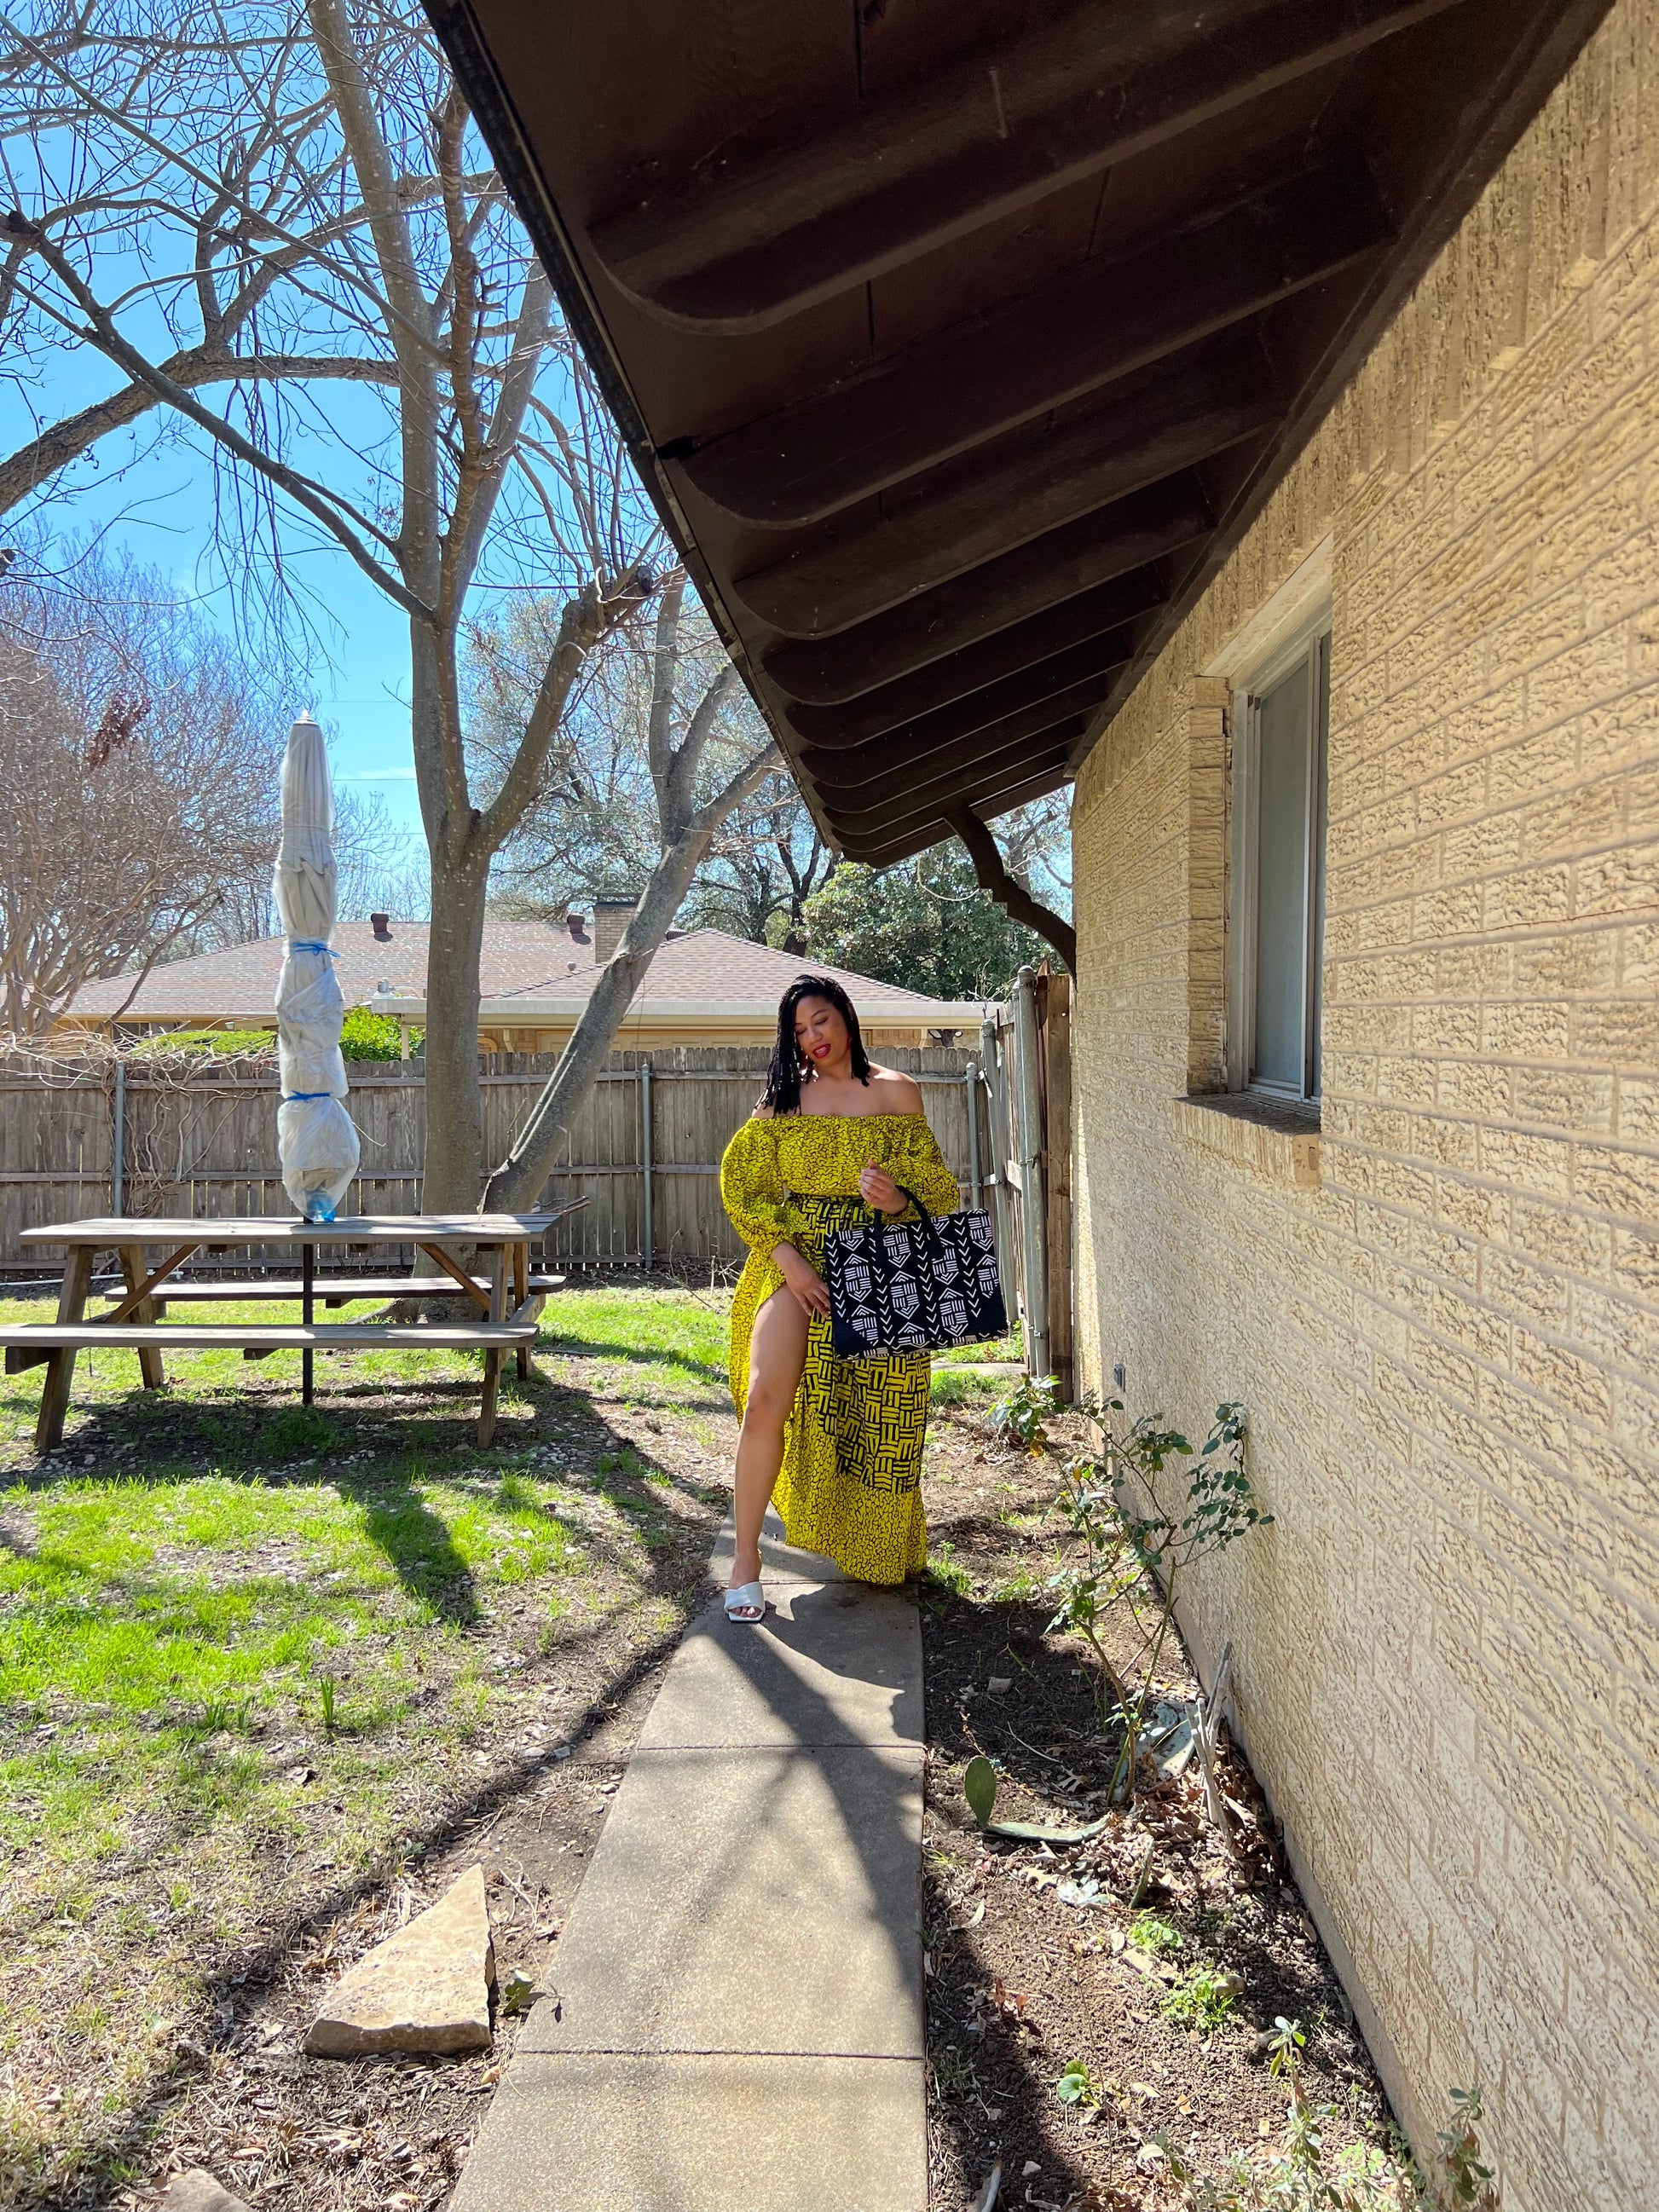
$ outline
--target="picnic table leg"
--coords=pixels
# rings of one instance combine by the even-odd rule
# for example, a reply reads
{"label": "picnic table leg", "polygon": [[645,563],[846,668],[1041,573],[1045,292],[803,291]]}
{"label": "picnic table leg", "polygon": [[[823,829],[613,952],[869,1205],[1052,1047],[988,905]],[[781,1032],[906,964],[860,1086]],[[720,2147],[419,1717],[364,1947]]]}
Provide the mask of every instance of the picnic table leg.
{"label": "picnic table leg", "polygon": [[[314,1289],[315,1244],[307,1241],[301,1245],[302,1279],[302,1323],[307,1329],[313,1326],[314,1316]],[[307,1345],[302,1352],[302,1405],[309,1407],[314,1402],[314,1361],[313,1349]]]}
{"label": "picnic table leg", "polygon": [[[515,1243],[513,1249],[514,1276],[514,1306],[515,1312],[523,1308],[528,1297],[529,1272],[528,1241]],[[521,1379],[528,1379],[532,1376],[532,1346],[523,1343],[517,1349],[517,1373]]]}
{"label": "picnic table leg", "polygon": [[[492,1441],[496,1418],[500,1379],[503,1354],[493,1346],[485,1352],[482,1401],[477,1437],[480,1446],[487,1446]],[[491,1292],[489,1318],[493,1323],[506,1320],[508,1273],[511,1255],[507,1243],[496,1246],[491,1273]]]}
{"label": "picnic table leg", "polygon": [[[61,1443],[76,1356],[73,1347],[56,1347],[49,1357],[36,1426],[36,1449],[45,1453]],[[83,1317],[96,1255],[93,1247],[77,1244],[70,1248],[60,1290],[58,1318],[60,1322],[79,1322]]]}
{"label": "picnic table leg", "polygon": [[[129,1294],[138,1289],[147,1278],[142,1246],[130,1245],[120,1248],[120,1259],[125,1283]],[[146,1390],[163,1388],[166,1379],[161,1352],[158,1347],[140,1347],[138,1356],[142,1382]],[[140,1323],[149,1324],[157,1320],[155,1299],[146,1299],[134,1310],[132,1318]]]}

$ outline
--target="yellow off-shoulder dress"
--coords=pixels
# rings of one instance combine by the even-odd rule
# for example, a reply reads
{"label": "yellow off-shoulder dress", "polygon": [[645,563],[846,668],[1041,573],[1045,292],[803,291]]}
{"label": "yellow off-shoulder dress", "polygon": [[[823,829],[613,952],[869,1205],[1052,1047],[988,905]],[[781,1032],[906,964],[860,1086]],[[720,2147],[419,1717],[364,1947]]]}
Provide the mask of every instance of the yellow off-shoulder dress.
{"label": "yellow off-shoulder dress", "polygon": [[[782,1465],[774,1498],[790,1543],[831,1558],[849,1575],[874,1583],[896,1584],[925,1565],[927,1533],[920,1481],[929,1395],[930,1360],[926,1353],[874,1354],[843,1361],[832,1352],[828,1318],[811,1318],[802,1380],[786,1431]],[[793,1244],[822,1272],[825,1236],[871,1218],[857,1192],[860,1171],[872,1162],[915,1194],[930,1212],[950,1212],[959,1202],[957,1186],[922,1114],[851,1116],[797,1114],[747,1121],[729,1144],[721,1165],[722,1203],[750,1252],[738,1287],[732,1316],[730,1383],[740,1416],[746,1399],[750,1338],[756,1314],[784,1279],[769,1255],[781,1241]]]}

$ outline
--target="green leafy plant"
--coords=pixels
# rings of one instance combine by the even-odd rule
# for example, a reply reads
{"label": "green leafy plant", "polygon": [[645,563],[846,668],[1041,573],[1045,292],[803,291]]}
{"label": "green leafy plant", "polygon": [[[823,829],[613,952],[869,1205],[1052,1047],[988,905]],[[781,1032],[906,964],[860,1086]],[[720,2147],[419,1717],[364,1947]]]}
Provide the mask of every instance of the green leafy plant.
{"label": "green leafy plant", "polygon": [[992,1819],[999,1781],[993,1763],[981,1753],[969,1761],[963,1777],[963,1794],[981,1832],[1018,1841],[1038,1842],[1063,1846],[1079,1844],[1100,1832],[1108,1825],[1108,1815],[1080,1826],[1065,1827],[1045,1823],[995,1820]]}
{"label": "green leafy plant", "polygon": [[1481,2162],[1478,2129],[1483,2118],[1483,2088],[1478,2084],[1471,2089],[1451,2089],[1452,2126],[1438,2135],[1441,2147],[1434,2183],[1437,2204],[1463,2212],[1497,2212],[1498,2202],[1494,2170]]}
{"label": "green leafy plant", "polygon": [[1333,2151],[1330,2139],[1349,2115],[1334,2103],[1313,2104],[1301,2080],[1308,2036],[1301,2022],[1277,2017],[1269,2041],[1269,2070],[1288,2087],[1288,2110],[1280,2146],[1257,2157],[1235,2157],[1217,2177],[1201,2177],[1183,2154],[1161,2137],[1172,2176],[1185,2190],[1193,2212],[1499,2212],[1490,2170],[1480,2163],[1477,2127],[1481,2117],[1480,2091],[1452,2091],[1453,2125],[1440,2136],[1441,2150],[1431,2175],[1421,2175],[1409,2154],[1364,2139]]}
{"label": "green leafy plant", "polygon": [[978,1825],[983,1829],[988,1825],[994,1810],[997,1790],[997,1778],[991,1761],[981,1754],[971,1759],[964,1770],[963,1784],[964,1796]]}
{"label": "green leafy plant", "polygon": [[1159,2009],[1164,2018],[1176,2025],[1193,2028],[1206,2035],[1224,2026],[1236,2010],[1238,1990],[1237,1977],[1200,1964],[1172,1984],[1161,2001]]}
{"label": "green leafy plant", "polygon": [[1180,1932],[1168,1921],[1152,1911],[1143,1911],[1133,1917],[1127,1932],[1127,1941],[1133,1947],[1153,1957],[1181,1949],[1182,1940]]}
{"label": "green leafy plant", "polygon": [[[1230,1401],[1218,1407],[1209,1436],[1196,1453],[1185,1435],[1146,1415],[1124,1428],[1121,1400],[1085,1401],[1082,1409],[1099,1423],[1103,1438],[1099,1454],[1073,1460],[1062,1474],[1060,1507],[1079,1542],[1075,1555],[1048,1583],[1055,1606],[1049,1632],[1078,1632],[1089,1644],[1097,1668],[1096,1701],[1101,1725],[1121,1728],[1122,1744],[1113,1785],[1113,1802],[1133,1795],[1136,1759],[1173,1619],[1181,1577],[1198,1560],[1224,1550],[1252,1528],[1270,1524],[1243,1468],[1247,1425],[1243,1405]],[[1131,1682],[1103,1647],[1103,1629],[1120,1607],[1126,1607],[1139,1638]],[[1164,1510],[1159,1489],[1174,1462],[1193,1459],[1182,1509]]]}
{"label": "green leafy plant", "polygon": [[335,1734],[337,1726],[337,1685],[333,1676],[323,1675],[319,1681],[323,1726],[325,1735],[331,1736]]}
{"label": "green leafy plant", "polygon": [[1063,2105],[1090,2111],[1097,2110],[1104,2100],[1105,2093],[1103,2086],[1091,2073],[1085,2061],[1080,2058],[1073,2058],[1066,2064],[1054,2085],[1054,2098]]}
{"label": "green leafy plant", "polygon": [[1048,1442],[1047,1425],[1060,1409],[1060,1388],[1057,1377],[1051,1376],[1042,1378],[1024,1377],[1008,1396],[997,1401],[990,1410],[991,1429],[1025,1452],[1035,1454],[1045,1449]]}

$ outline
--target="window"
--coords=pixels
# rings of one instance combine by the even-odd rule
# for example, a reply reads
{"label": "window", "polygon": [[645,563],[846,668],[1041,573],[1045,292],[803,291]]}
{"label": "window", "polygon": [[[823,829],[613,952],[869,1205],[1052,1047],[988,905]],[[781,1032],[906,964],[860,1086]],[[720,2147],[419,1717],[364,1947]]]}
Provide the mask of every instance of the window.
{"label": "window", "polygon": [[1279,654],[1235,696],[1233,774],[1233,890],[1230,933],[1229,1087],[1285,1101],[1316,1102],[1319,1095],[1321,960],[1324,909],[1329,630],[1325,623]]}

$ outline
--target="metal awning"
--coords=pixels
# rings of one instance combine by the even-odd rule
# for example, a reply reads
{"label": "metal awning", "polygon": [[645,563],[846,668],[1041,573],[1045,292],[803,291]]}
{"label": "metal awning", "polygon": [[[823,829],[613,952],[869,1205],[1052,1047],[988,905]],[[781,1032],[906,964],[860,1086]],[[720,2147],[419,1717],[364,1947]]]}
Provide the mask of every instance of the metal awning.
{"label": "metal awning", "polygon": [[1610,0],[428,0],[483,131],[624,428],[639,468],[827,834],[850,857],[885,863],[936,842],[964,805],[985,817],[1061,786],[1199,594],[1602,15]]}

